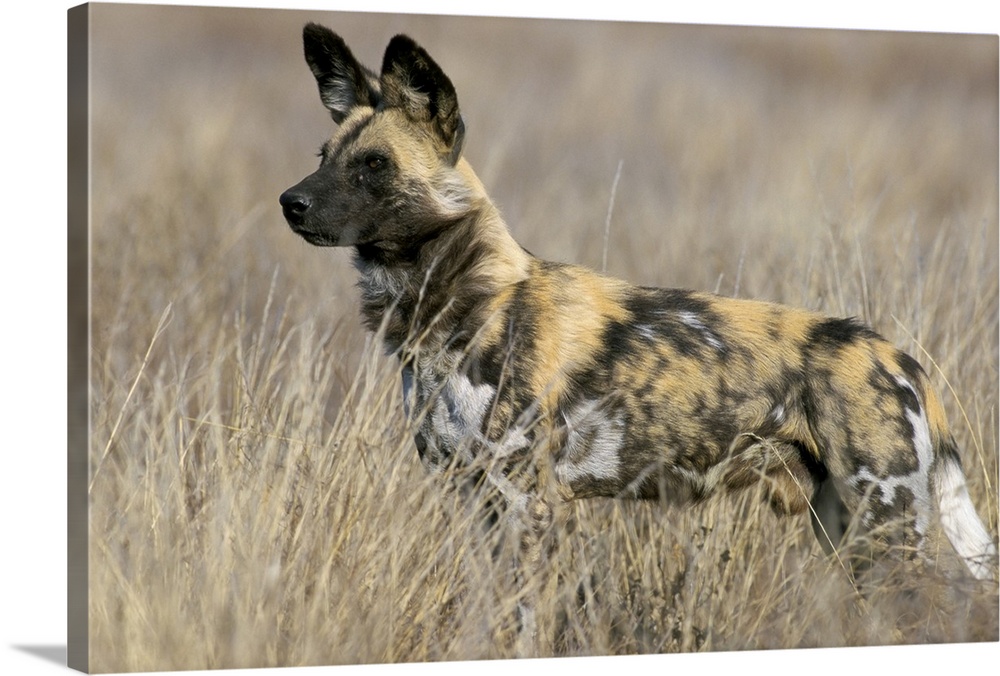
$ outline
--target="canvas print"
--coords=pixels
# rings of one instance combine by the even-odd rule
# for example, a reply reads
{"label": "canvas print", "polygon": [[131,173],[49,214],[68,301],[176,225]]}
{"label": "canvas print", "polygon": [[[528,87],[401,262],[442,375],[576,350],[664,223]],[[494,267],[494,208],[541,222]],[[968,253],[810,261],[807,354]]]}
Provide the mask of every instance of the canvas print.
{"label": "canvas print", "polygon": [[70,11],[70,431],[70,665],[94,673],[997,641],[998,81],[998,36],[106,4]]}

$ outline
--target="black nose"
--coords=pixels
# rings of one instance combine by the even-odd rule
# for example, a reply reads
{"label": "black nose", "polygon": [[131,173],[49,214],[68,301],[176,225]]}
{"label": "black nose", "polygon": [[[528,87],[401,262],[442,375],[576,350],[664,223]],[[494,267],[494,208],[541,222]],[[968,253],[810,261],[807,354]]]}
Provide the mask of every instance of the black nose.
{"label": "black nose", "polygon": [[291,225],[302,225],[305,219],[305,215],[311,205],[311,201],[308,196],[290,189],[286,191],[280,196],[279,201],[282,207],[285,218]]}

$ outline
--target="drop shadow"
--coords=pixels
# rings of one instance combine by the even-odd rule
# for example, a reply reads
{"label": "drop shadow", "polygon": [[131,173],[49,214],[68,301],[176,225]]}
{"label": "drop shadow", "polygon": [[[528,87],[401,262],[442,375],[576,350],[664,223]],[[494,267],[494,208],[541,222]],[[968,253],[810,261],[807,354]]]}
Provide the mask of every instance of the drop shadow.
{"label": "drop shadow", "polygon": [[11,647],[15,649],[53,663],[63,666],[67,665],[67,645],[12,645]]}

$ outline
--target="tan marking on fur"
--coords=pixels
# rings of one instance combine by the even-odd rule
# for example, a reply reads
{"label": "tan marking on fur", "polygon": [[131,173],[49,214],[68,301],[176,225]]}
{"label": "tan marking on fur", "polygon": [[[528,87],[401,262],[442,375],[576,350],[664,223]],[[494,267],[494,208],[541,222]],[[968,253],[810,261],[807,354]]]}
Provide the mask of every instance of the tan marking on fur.
{"label": "tan marking on fur", "polygon": [[612,283],[582,268],[566,266],[547,271],[537,270],[533,278],[530,300],[545,323],[544,330],[539,331],[536,337],[536,362],[531,380],[533,391],[540,396],[542,411],[546,413],[553,411],[566,385],[565,378],[567,374],[592,361],[594,354],[603,347],[601,337],[609,321],[626,319],[626,314],[621,305],[621,293],[624,283]]}
{"label": "tan marking on fur", "polygon": [[928,421],[932,442],[936,449],[950,437],[949,428],[944,408],[939,398],[931,387],[926,386],[926,383],[921,383],[922,388],[924,411]]}
{"label": "tan marking on fur", "polygon": [[477,223],[477,238],[486,244],[492,255],[470,271],[471,276],[485,280],[496,290],[497,298],[492,305],[498,308],[500,298],[509,299],[513,285],[529,277],[532,261],[531,256],[513,239],[494,206],[490,202],[485,190],[465,160],[461,159],[455,168],[466,181],[473,200],[479,206],[483,216]]}
{"label": "tan marking on fur", "polygon": [[[798,349],[805,341],[809,330],[821,317],[811,312],[761,301],[715,297],[706,294],[702,297],[708,301],[710,306],[724,321],[723,329],[727,335],[736,336],[751,343],[786,352],[791,348]],[[772,325],[779,332],[781,342],[775,346],[770,335]]]}
{"label": "tan marking on fur", "polygon": [[358,106],[351,109],[348,115],[338,127],[331,138],[331,144],[335,146],[341,145],[341,140],[352,132],[356,128],[374,115],[374,109],[368,106]]}

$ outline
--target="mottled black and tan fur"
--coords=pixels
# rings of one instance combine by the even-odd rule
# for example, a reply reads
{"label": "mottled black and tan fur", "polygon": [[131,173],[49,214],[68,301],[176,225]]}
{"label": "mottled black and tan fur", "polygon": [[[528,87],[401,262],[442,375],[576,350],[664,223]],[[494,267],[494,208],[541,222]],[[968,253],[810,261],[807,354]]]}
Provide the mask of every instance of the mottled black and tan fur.
{"label": "mottled black and tan fur", "polygon": [[[941,406],[919,364],[860,323],[767,303],[731,299],[692,291],[638,287],[580,267],[538,260],[517,244],[462,153],[464,129],[453,84],[422,48],[403,35],[390,40],[379,75],[358,64],[340,36],[312,23],[304,29],[305,56],[339,131],[323,147],[320,169],[280,196],[291,229],[315,245],[353,247],[367,328],[383,331],[387,349],[400,359],[406,408],[415,425],[418,454],[429,468],[488,461],[496,469],[486,474],[516,513],[547,517],[542,494],[696,501],[716,491],[763,485],[772,508],[785,515],[811,510],[834,543],[844,531],[845,515],[871,531],[892,524],[901,543],[918,549],[936,512],[948,537],[975,577],[990,577],[997,550],[969,500],[960,460]],[[527,458],[533,470],[526,475],[511,470]]]}

